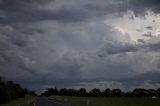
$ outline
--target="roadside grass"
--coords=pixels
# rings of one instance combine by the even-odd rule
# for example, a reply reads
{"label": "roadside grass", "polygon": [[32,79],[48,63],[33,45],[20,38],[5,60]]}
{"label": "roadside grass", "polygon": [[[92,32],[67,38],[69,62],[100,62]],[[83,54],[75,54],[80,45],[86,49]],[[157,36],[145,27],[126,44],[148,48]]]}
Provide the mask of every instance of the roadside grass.
{"label": "roadside grass", "polygon": [[81,97],[65,96],[52,96],[48,98],[51,100],[52,100],[52,99],[57,101],[60,102],[68,104],[75,106],[160,106],[160,98],[111,98],[95,97]]}
{"label": "roadside grass", "polygon": [[11,101],[5,104],[1,105],[0,106],[29,106],[27,105],[33,101],[35,97],[28,95],[27,94],[24,98],[20,98],[16,100]]}

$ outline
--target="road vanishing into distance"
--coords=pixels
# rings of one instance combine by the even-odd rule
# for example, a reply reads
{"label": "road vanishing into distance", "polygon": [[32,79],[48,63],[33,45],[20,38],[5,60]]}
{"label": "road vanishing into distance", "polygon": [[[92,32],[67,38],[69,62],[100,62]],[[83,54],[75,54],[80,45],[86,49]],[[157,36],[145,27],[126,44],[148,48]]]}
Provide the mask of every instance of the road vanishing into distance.
{"label": "road vanishing into distance", "polygon": [[40,97],[38,98],[32,102],[29,106],[71,106],[66,104],[56,102],[54,101],[49,100],[43,97]]}

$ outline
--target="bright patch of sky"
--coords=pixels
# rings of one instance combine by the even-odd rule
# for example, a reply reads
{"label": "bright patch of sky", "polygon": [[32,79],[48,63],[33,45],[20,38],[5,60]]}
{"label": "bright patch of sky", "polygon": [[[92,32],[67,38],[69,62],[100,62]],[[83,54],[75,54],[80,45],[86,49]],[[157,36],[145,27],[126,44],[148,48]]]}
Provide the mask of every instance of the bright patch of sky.
{"label": "bright patch of sky", "polygon": [[121,33],[121,35],[129,35],[131,39],[132,42],[130,43],[138,43],[138,41],[143,40],[145,41],[151,39],[153,37],[160,36],[160,14],[156,14],[152,12],[148,11],[146,12],[144,16],[139,16],[137,17],[134,13],[133,11],[127,11],[127,13],[121,17],[113,17],[109,19],[105,20],[105,22],[106,24],[111,26],[115,29]]}

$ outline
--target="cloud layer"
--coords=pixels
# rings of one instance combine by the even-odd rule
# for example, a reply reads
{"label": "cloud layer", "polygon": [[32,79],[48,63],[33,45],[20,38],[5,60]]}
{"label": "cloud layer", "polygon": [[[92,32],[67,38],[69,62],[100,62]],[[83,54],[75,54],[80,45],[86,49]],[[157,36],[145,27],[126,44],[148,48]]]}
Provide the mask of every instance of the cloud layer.
{"label": "cloud layer", "polygon": [[[102,0],[67,0],[69,1],[61,0],[35,0],[37,1],[29,0],[0,0],[0,70],[1,76],[18,82],[25,86],[39,91],[47,87],[53,86],[62,87],[85,87],[89,88],[97,86],[101,88],[110,87],[119,87],[126,90],[136,87],[154,87],[156,84],[155,88],[160,87],[160,78],[159,80],[160,72],[160,45],[159,26],[153,23],[159,22],[158,18],[160,17],[159,12],[159,8],[160,2],[157,0]],[[142,29],[136,29],[136,26],[130,27],[128,23],[133,23],[135,22],[143,22],[143,24],[139,24]],[[124,25],[128,25],[129,29],[125,29]],[[128,14],[129,10],[132,14]],[[120,22],[119,20],[125,20]],[[136,38],[137,42],[134,42]],[[118,27],[114,25],[119,25]]]}

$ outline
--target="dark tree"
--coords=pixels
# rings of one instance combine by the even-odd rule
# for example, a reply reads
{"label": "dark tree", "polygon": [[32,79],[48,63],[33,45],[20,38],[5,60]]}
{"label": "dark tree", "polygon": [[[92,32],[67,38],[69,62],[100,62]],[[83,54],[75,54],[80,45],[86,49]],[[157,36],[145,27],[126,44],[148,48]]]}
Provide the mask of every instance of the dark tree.
{"label": "dark tree", "polygon": [[90,97],[91,96],[92,96],[96,97],[101,96],[101,92],[100,89],[95,88],[93,89],[89,92]]}
{"label": "dark tree", "polygon": [[108,88],[103,91],[103,96],[106,97],[110,97],[111,95],[111,90]]}
{"label": "dark tree", "polygon": [[0,79],[0,104],[7,102],[11,100],[14,100],[15,99],[24,97],[26,93],[25,90],[26,89],[24,89],[18,84],[14,83],[11,81],[6,82],[6,81],[1,80],[1,77]]}
{"label": "dark tree", "polygon": [[48,93],[51,95],[58,95],[59,93],[57,88],[48,88]]}
{"label": "dark tree", "polygon": [[59,95],[63,95],[61,96],[66,95],[67,95],[67,89],[65,88],[61,88],[59,91]]}
{"label": "dark tree", "polygon": [[157,97],[160,97],[160,88],[158,88],[157,91]]}
{"label": "dark tree", "polygon": [[157,91],[153,89],[148,89],[149,96],[152,97],[156,97],[157,95]]}
{"label": "dark tree", "polygon": [[58,95],[59,93],[57,88],[47,88],[45,92],[41,94],[41,96],[45,96]]}
{"label": "dark tree", "polygon": [[125,97],[134,97],[134,96],[133,92],[124,92],[123,95]]}
{"label": "dark tree", "polygon": [[78,91],[78,96],[87,96],[87,92],[85,88],[80,88]]}
{"label": "dark tree", "polygon": [[11,98],[9,91],[10,93],[10,89],[5,86],[7,85],[3,84],[0,84],[0,104],[4,103],[12,99]]}
{"label": "dark tree", "polygon": [[78,96],[78,91],[74,89],[67,89],[67,95],[70,96]]}
{"label": "dark tree", "polygon": [[114,97],[121,97],[122,95],[122,91],[119,89],[113,89],[111,93],[111,96]]}
{"label": "dark tree", "polygon": [[139,88],[135,88],[137,89],[133,90],[134,96],[137,97],[149,97],[149,92],[145,89]]}
{"label": "dark tree", "polygon": [[[147,91],[147,89],[137,88],[135,89],[131,92],[122,92],[121,89],[112,89],[112,90],[108,88],[106,89],[102,92],[101,93],[100,89],[95,88],[89,91],[91,92],[88,93],[85,88],[82,88],[78,90],[72,89],[61,88],[58,92],[57,88],[50,88],[45,91],[45,92],[40,95],[45,96],[56,95],[65,96],[85,96],[98,97],[102,96],[100,97],[160,97],[160,88],[156,90],[152,89],[148,89]],[[8,89],[7,91],[10,91],[10,89],[7,88],[9,87],[0,87],[0,94],[3,95],[8,95],[8,96],[6,97],[11,98],[12,96],[10,92],[9,96],[8,93],[9,92],[4,92],[3,93],[4,89]],[[18,87],[15,89],[19,88],[17,84],[16,86]],[[10,84],[11,85],[12,85],[11,81]],[[2,83],[1,85],[3,85]],[[14,93],[13,94],[14,96]]]}

